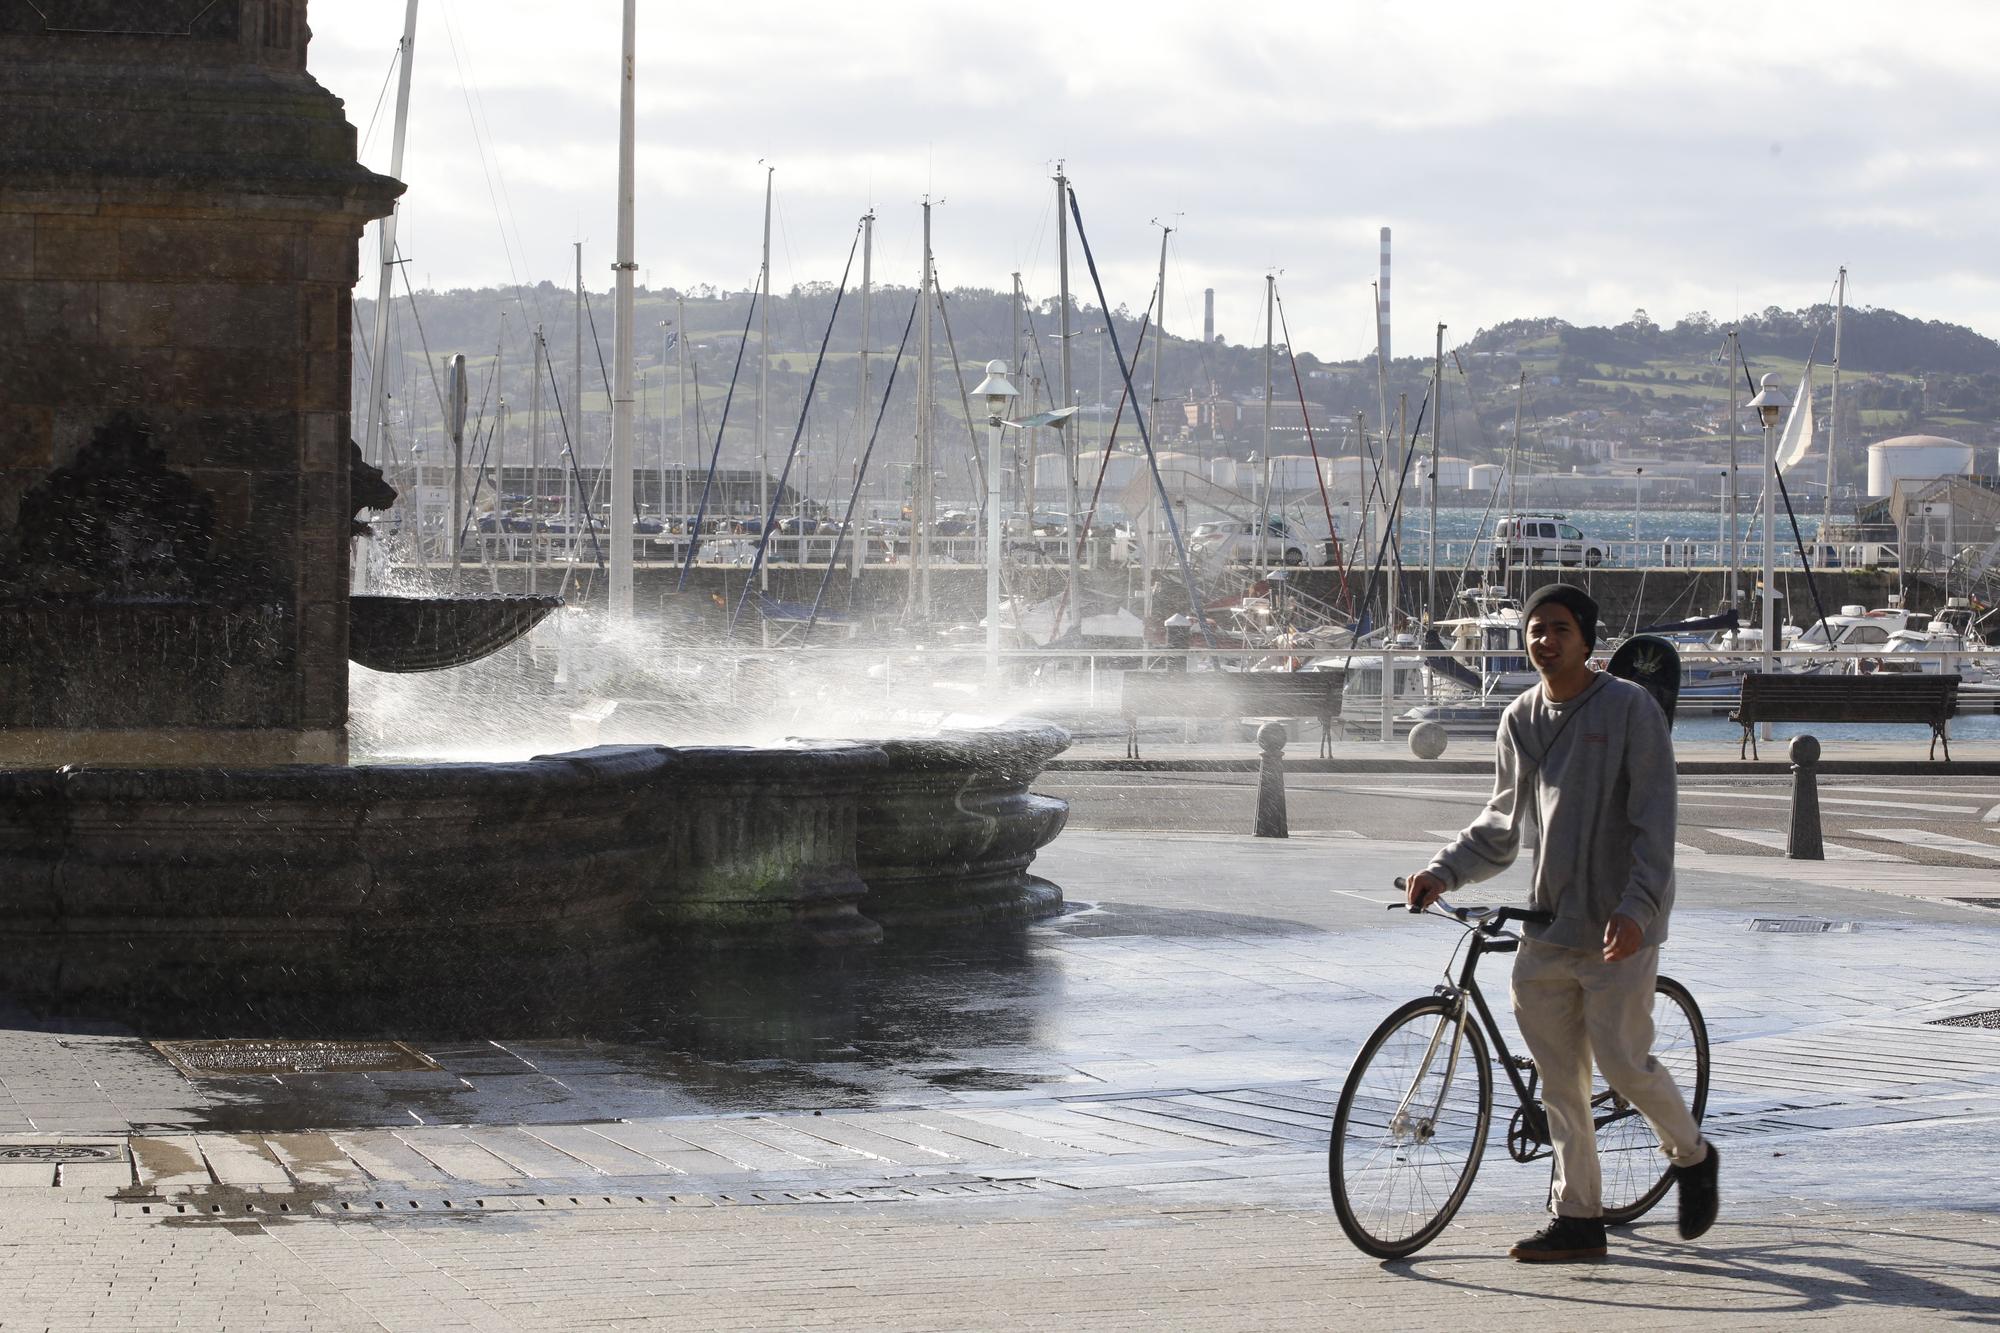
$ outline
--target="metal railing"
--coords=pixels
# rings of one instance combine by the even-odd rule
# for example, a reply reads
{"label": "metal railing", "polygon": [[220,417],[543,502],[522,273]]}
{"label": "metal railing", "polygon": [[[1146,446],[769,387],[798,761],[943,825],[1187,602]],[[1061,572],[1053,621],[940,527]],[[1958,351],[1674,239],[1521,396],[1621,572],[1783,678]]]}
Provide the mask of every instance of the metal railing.
{"label": "metal railing", "polygon": [[[1033,716],[1039,703],[1066,721],[1101,723],[1108,731],[1119,726],[1120,681],[1130,671],[1292,670],[1302,667],[1345,672],[1341,729],[1348,739],[1391,744],[1412,725],[1403,716],[1423,703],[1474,703],[1482,697],[1422,669],[1428,660],[1449,658],[1483,674],[1497,664],[1528,671],[1520,652],[1423,650],[1409,645],[1311,650],[1258,648],[1006,649],[1000,653],[1001,680],[997,688],[986,679],[987,657],[982,647],[881,648],[833,644],[803,648],[673,648],[674,657],[736,689],[769,690],[777,680],[792,684],[815,679],[836,687],[843,704],[873,704],[887,711],[965,711],[991,715],[1012,711]],[[1771,654],[1778,669],[1841,673],[1908,667],[1959,673],[1971,683],[2000,687],[2000,648],[1954,652],[1873,654],[1784,650]],[[1761,669],[1761,653],[1688,649],[1681,653],[1687,676],[1681,698],[1684,713],[1720,713],[1734,707],[1733,677]],[[2000,704],[1990,693],[1969,701],[1961,695],[1961,712]],[[1513,697],[1505,691],[1489,696],[1495,704]],[[1717,692],[1704,697],[1703,688],[1713,683]]]}

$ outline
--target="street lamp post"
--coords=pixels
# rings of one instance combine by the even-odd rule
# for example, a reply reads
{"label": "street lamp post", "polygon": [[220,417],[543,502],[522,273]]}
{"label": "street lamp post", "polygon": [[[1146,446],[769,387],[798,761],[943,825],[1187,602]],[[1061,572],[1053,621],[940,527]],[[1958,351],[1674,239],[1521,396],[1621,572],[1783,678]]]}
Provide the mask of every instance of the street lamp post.
{"label": "street lamp post", "polygon": [[986,653],[988,686],[997,686],[1000,679],[1000,580],[1002,537],[1001,473],[1000,462],[1004,420],[1018,392],[1007,379],[1008,362],[997,359],[987,363],[987,375],[973,392],[984,400],[991,434],[986,459],[985,533],[986,539]]}
{"label": "street lamp post", "polygon": [[1775,491],[1778,433],[1790,401],[1780,387],[1778,373],[1772,372],[1762,375],[1759,392],[1747,405],[1758,412],[1765,436],[1765,464],[1762,512],[1763,542],[1763,586],[1760,624],[1762,636],[1761,672],[1768,674],[1775,669],[1776,626],[1774,549]]}
{"label": "street lamp post", "polygon": [[1643,564],[1643,556],[1640,544],[1641,539],[1640,514],[1644,467],[1635,467],[1634,515],[1632,533],[1634,566]]}

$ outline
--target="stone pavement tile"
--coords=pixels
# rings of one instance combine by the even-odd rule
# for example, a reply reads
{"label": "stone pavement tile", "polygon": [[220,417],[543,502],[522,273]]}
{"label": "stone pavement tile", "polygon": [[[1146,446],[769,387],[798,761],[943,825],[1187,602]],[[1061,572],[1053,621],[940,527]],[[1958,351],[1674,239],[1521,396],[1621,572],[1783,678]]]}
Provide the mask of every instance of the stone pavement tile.
{"label": "stone pavement tile", "polygon": [[518,1182],[533,1174],[469,1138],[463,1130],[443,1127],[425,1127],[392,1131],[397,1139],[432,1165],[442,1174],[455,1180],[491,1185]]}
{"label": "stone pavement tile", "polygon": [[328,1186],[336,1188],[365,1188],[371,1183],[365,1173],[327,1133],[265,1134],[263,1144],[301,1186]]}
{"label": "stone pavement tile", "polygon": [[[458,1131],[466,1139],[498,1157],[525,1176],[553,1180],[592,1175],[593,1171],[585,1162],[536,1136],[525,1127],[472,1125]],[[414,1136],[407,1130],[399,1136],[414,1143]]]}
{"label": "stone pavement tile", "polygon": [[250,1189],[289,1187],[293,1181],[276,1156],[264,1143],[260,1135],[197,1134],[195,1142],[219,1184]]}
{"label": "stone pavement tile", "polygon": [[[811,1117],[793,1117],[790,1123],[803,1134],[818,1138],[893,1166],[934,1166],[959,1163],[962,1159],[948,1152],[939,1151],[876,1132],[865,1119],[820,1115]],[[714,1143],[714,1150],[741,1159],[742,1151],[715,1140],[704,1141],[694,1137],[701,1131],[683,1122],[673,1122],[677,1133],[708,1146]]]}
{"label": "stone pavement tile", "polygon": [[520,1133],[533,1137],[577,1162],[582,1174],[596,1173],[609,1177],[658,1177],[668,1173],[662,1164],[640,1152],[623,1146],[587,1125],[539,1125],[523,1128]]}
{"label": "stone pavement tile", "polygon": [[129,1141],[139,1185],[162,1189],[204,1186],[213,1183],[211,1174],[193,1135],[178,1136],[135,1136]]}
{"label": "stone pavement tile", "polygon": [[341,1149],[374,1180],[396,1184],[423,1187],[447,1183],[451,1179],[426,1158],[385,1129],[345,1132],[334,1132],[329,1135]]}
{"label": "stone pavement tile", "polygon": [[[669,1129],[680,1122],[671,1121],[661,1124],[636,1122],[599,1125],[592,1128],[613,1142],[658,1162],[663,1170],[698,1176],[749,1175],[751,1170],[733,1158],[697,1145]],[[805,1163],[806,1159],[793,1154],[784,1154],[795,1163]]]}
{"label": "stone pavement tile", "polygon": [[792,1154],[802,1159],[829,1166],[857,1167],[880,1161],[863,1151],[811,1134],[808,1127],[816,1118],[806,1115],[794,1116],[758,1116],[731,1121],[731,1130],[745,1137]]}

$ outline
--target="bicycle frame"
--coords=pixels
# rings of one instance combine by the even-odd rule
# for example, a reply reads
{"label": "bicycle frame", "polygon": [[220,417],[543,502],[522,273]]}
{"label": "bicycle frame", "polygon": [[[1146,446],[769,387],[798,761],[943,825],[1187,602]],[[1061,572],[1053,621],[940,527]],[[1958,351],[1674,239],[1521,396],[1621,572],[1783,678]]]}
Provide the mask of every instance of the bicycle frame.
{"label": "bicycle frame", "polygon": [[1514,953],[1520,948],[1520,937],[1504,933],[1490,934],[1476,927],[1471,930],[1472,940],[1460,972],[1457,989],[1471,998],[1494,1054],[1515,1092],[1525,1116],[1527,1130],[1538,1143],[1548,1145],[1550,1140],[1545,1113],[1533,1087],[1522,1073],[1523,1062],[1514,1056],[1477,983],[1475,974],[1479,958],[1487,953]]}
{"label": "bicycle frame", "polygon": [[[1480,958],[1489,953],[1514,953],[1520,948],[1521,937],[1501,930],[1506,918],[1480,923],[1468,922],[1448,911],[1441,913],[1467,929],[1471,938],[1455,984],[1438,986],[1437,993],[1455,1007],[1462,1026],[1465,1015],[1465,1001],[1469,997],[1495,1057],[1506,1074],[1520,1104],[1527,1133],[1542,1147],[1551,1144],[1545,1113],[1531,1083],[1523,1075],[1523,1066],[1532,1069],[1532,1063],[1515,1058],[1478,984],[1476,974]],[[1439,1093],[1439,1105],[1431,1110],[1434,1121],[1455,1071],[1463,1027],[1455,1025],[1451,1062]],[[1417,1078],[1397,1115],[1401,1116],[1435,1055],[1438,1035],[1434,1034]]]}

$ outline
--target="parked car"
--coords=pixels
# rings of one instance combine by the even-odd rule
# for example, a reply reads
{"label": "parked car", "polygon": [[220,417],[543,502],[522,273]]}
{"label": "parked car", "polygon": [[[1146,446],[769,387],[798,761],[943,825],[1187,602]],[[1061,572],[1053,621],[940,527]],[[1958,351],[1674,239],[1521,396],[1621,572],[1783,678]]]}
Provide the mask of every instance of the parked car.
{"label": "parked car", "polygon": [[1494,563],[1499,566],[1532,565],[1599,566],[1609,559],[1609,548],[1605,543],[1593,540],[1559,514],[1524,514],[1512,519],[1503,519],[1495,526]]}
{"label": "parked car", "polygon": [[1319,545],[1292,528],[1282,518],[1269,519],[1263,540],[1259,542],[1257,521],[1216,521],[1198,525],[1189,540],[1191,554],[1210,559],[1218,557],[1225,562],[1281,563],[1294,566],[1321,564]]}

